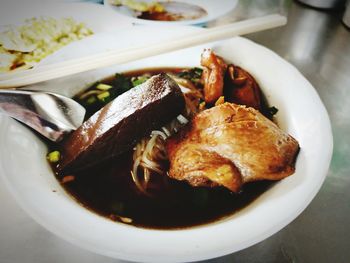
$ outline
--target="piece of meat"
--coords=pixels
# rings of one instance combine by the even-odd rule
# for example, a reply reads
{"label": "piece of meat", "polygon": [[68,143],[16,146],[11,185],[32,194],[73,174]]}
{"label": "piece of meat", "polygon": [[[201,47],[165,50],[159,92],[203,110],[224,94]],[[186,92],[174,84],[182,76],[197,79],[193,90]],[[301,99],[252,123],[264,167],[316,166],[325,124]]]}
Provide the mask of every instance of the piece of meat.
{"label": "piece of meat", "polygon": [[176,82],[165,74],[161,74],[154,76],[144,83],[124,93],[98,111],[85,122],[64,141],[62,147],[62,158],[58,168],[61,173],[65,173],[91,166],[97,163],[118,155],[132,148],[139,140],[147,135],[154,129],[160,127],[174,118],[181,113],[185,106],[184,98],[180,89]]}
{"label": "piece of meat", "polygon": [[167,150],[170,162],[169,176],[178,180],[184,180],[194,186],[223,186],[234,192],[238,192],[243,183],[260,180],[279,180],[294,173],[296,156],[299,150],[298,142],[294,138],[283,131],[274,123],[265,117],[255,109],[231,103],[224,103],[202,112],[195,116],[188,126],[167,141]]}
{"label": "piece of meat", "polygon": [[228,68],[226,75],[225,80],[224,92],[226,101],[255,108],[255,109],[263,113],[263,105],[261,92],[260,88],[258,84],[255,80],[248,72],[237,66],[230,64]]}
{"label": "piece of meat", "polygon": [[225,74],[227,67],[226,63],[224,61],[221,57],[217,56],[209,49],[205,49],[201,56],[201,64],[204,68],[203,71],[202,76],[204,84],[204,98],[205,102],[210,104],[214,103],[219,97],[223,95],[224,79]]}

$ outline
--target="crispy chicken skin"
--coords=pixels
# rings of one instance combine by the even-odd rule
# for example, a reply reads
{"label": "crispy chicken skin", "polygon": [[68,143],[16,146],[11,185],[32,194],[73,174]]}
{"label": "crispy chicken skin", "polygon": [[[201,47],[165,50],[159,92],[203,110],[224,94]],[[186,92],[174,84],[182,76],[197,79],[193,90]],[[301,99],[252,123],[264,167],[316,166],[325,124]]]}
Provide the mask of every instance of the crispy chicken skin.
{"label": "crispy chicken skin", "polygon": [[209,49],[205,49],[201,56],[201,64],[204,68],[203,70],[202,77],[204,85],[204,99],[206,103],[214,103],[223,93],[224,81],[224,77],[226,72],[227,66],[223,59],[221,57],[217,56]]}
{"label": "crispy chicken skin", "polygon": [[202,112],[195,116],[188,126],[167,141],[167,150],[170,162],[169,176],[178,180],[184,180],[194,186],[207,186],[211,187],[222,186],[233,192],[238,192],[244,183],[260,180],[278,180],[293,174],[295,169],[294,165],[299,149],[298,141],[283,131],[274,123],[265,117],[255,109],[231,103],[224,103]]}
{"label": "crispy chicken skin", "polygon": [[230,102],[255,108],[256,110],[263,111],[263,108],[261,96],[261,92],[260,88],[258,84],[255,80],[248,72],[237,66],[230,64],[228,68],[226,75],[224,90],[225,98]]}
{"label": "crispy chicken skin", "polygon": [[213,104],[218,100],[220,96],[225,95],[225,99],[230,102],[255,108],[261,112],[263,112],[263,106],[260,87],[253,77],[248,72],[241,68],[232,64],[227,65],[221,57],[216,55],[211,49],[205,49],[201,56],[201,64],[203,67],[202,79],[204,86],[204,99],[206,103]]}

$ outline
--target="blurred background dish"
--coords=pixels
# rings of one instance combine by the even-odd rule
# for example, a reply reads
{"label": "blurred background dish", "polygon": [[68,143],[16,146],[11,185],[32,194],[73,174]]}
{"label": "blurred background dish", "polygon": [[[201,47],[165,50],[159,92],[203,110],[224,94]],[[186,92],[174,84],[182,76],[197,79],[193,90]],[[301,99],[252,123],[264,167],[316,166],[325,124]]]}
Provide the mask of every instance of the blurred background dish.
{"label": "blurred background dish", "polygon": [[[238,0],[223,0],[218,2],[212,1],[189,0],[171,1],[159,1],[160,6],[152,4],[152,1],[147,0],[141,1],[136,1],[104,0],[104,5],[130,19],[130,21],[136,24],[172,25],[203,25],[208,22],[224,15],[232,11],[236,7]],[[176,13],[177,15],[170,16],[162,11],[162,7],[170,13]],[[152,16],[152,12],[141,12],[147,8],[155,11]],[[173,21],[156,21],[158,20],[175,20]],[[115,5],[120,3],[126,3],[123,5]]]}
{"label": "blurred background dish", "polygon": [[[103,7],[103,6],[91,3],[75,2],[69,2],[67,3],[51,1],[39,1],[35,0],[31,1],[10,1],[6,0],[1,3],[0,16],[0,26],[3,27],[7,25],[18,25],[22,24],[24,20],[36,17],[51,17],[57,19],[65,17],[70,17],[79,22],[83,22],[96,33],[108,31],[116,31],[120,26],[130,25],[130,21],[127,21],[124,16],[119,15],[114,12]],[[21,8],[17,7],[20,3]]]}
{"label": "blurred background dish", "polygon": [[348,1],[348,3],[342,19],[343,23],[349,28],[350,28],[350,1]]}
{"label": "blurred background dish", "polygon": [[[11,70],[26,69],[33,67],[41,60],[69,43],[76,41],[94,34],[98,34],[102,32],[117,32],[120,27],[131,24],[123,16],[116,14],[111,10],[99,5],[88,3],[75,3],[41,2],[37,1],[18,3],[17,1],[6,1],[1,5],[0,16],[0,72],[7,72]],[[17,8],[20,3],[21,8]]]}
{"label": "blurred background dish", "polygon": [[299,2],[311,7],[323,9],[335,9],[344,7],[344,5],[346,1],[344,0],[299,0]]}

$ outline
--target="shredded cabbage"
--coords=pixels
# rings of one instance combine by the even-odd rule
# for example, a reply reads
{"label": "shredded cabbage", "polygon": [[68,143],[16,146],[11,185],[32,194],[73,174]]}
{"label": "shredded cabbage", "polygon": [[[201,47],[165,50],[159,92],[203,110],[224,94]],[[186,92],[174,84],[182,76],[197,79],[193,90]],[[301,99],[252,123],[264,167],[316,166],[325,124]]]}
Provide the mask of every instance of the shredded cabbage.
{"label": "shredded cabbage", "polygon": [[63,46],[69,43],[83,38],[92,34],[93,32],[82,23],[77,23],[71,18],[53,19],[55,18],[32,18],[25,21],[25,22],[22,26],[14,27],[10,27],[6,30],[0,33],[0,72],[5,72],[20,67],[29,68],[33,66],[46,56],[54,52]]}

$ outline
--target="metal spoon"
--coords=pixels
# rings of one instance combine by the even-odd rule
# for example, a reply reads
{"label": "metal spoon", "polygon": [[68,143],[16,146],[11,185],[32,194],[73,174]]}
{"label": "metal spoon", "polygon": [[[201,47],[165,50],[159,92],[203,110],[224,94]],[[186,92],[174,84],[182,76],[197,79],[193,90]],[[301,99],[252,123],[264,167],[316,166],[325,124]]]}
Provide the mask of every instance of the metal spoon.
{"label": "metal spoon", "polygon": [[13,90],[0,90],[0,112],[5,114],[27,125],[52,141],[58,142],[62,139],[64,135],[78,128],[82,124],[86,110],[77,102],[69,98],[57,94],[51,93],[31,91]]}

